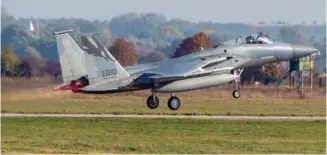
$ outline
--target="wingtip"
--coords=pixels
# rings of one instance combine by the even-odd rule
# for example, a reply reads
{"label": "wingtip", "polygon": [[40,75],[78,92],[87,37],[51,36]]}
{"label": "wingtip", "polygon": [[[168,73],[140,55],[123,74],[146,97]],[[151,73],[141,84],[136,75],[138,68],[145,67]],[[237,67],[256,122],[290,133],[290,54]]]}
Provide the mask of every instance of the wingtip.
{"label": "wingtip", "polygon": [[53,32],[53,34],[54,36],[62,34],[69,33],[75,31],[72,29],[67,29],[69,30],[57,31]]}

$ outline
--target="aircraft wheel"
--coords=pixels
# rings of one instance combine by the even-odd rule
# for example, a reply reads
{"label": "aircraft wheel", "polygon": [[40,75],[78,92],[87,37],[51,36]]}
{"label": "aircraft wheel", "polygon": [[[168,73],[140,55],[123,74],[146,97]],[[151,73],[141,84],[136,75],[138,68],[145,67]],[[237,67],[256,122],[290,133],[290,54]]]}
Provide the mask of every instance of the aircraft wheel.
{"label": "aircraft wheel", "polygon": [[173,96],[171,97],[170,97],[168,101],[168,105],[169,109],[174,110],[178,110],[181,104],[181,103],[178,97]]}
{"label": "aircraft wheel", "polygon": [[147,103],[146,103],[148,107],[148,108],[152,109],[156,109],[159,105],[160,101],[159,103],[159,98],[156,96],[151,95],[151,97],[150,95],[147,99]]}
{"label": "aircraft wheel", "polygon": [[241,95],[239,90],[234,90],[233,93],[233,97],[235,98],[239,98],[240,96]]}

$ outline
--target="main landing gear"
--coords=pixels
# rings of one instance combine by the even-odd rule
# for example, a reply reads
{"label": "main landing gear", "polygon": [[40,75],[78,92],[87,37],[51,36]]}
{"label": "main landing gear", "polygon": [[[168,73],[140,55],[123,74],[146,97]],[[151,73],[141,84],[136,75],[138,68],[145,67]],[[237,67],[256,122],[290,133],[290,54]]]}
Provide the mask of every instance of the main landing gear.
{"label": "main landing gear", "polygon": [[168,101],[168,105],[169,109],[174,110],[178,110],[181,104],[181,103],[178,97],[177,97],[172,94]]}
{"label": "main landing gear", "polygon": [[156,93],[152,93],[152,95],[147,98],[147,103],[146,103],[149,108],[152,109],[156,109],[159,105],[160,102],[159,99],[155,94]]}
{"label": "main landing gear", "polygon": [[[171,93],[171,97],[168,100],[167,104],[169,109],[174,111],[179,109],[179,108],[181,104],[180,99],[172,94]],[[147,98],[147,104],[148,108],[152,109],[156,109],[159,105],[160,101],[159,103],[159,98],[154,94],[156,93],[152,93],[152,95]]]}
{"label": "main landing gear", "polygon": [[[235,76],[236,77],[234,81],[236,87],[232,94],[234,98],[238,99],[241,95],[240,91],[239,90],[240,75],[242,74],[243,70],[244,69],[237,69],[239,70],[234,70],[233,73]],[[179,109],[181,105],[181,102],[179,98],[177,97],[172,93],[171,92],[171,96],[168,100],[167,104],[169,109],[174,111]],[[148,108],[153,109],[159,108],[158,107],[160,103],[159,98],[154,94],[156,93],[152,92],[152,95],[147,98],[147,102],[146,103],[148,107]]]}
{"label": "main landing gear", "polygon": [[244,69],[237,69],[239,70],[234,70],[233,72],[234,74],[237,78],[234,80],[236,88],[235,89],[232,94],[235,99],[236,97],[236,99],[240,97],[241,95],[239,89],[239,87],[240,77]]}

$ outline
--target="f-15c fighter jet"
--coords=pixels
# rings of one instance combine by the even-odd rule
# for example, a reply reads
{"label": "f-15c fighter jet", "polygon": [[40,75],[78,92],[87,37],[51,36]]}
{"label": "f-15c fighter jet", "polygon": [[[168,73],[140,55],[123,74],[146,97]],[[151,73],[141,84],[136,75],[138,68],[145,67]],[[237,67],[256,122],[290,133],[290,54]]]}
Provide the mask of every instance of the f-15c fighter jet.
{"label": "f-15c fighter jet", "polygon": [[241,97],[238,85],[239,78],[244,68],[269,63],[280,61],[286,61],[295,58],[306,56],[318,51],[317,49],[305,46],[278,42],[259,34],[252,35],[245,37],[245,41],[240,43],[228,44],[220,44],[207,49],[180,57],[176,58],[168,59],[158,62],[131,66],[123,66],[114,58],[97,37],[93,34],[89,34],[81,35],[82,47],[81,49],[68,33],[73,30],[68,30],[54,33],[56,40],[62,72],[63,84],[55,89],[58,90],[70,89],[74,92],[99,94],[100,93],[110,93],[150,89],[152,94],[147,98],[146,103],[150,109],[156,109],[160,103],[156,93],[170,93],[171,95],[168,101],[168,107],[172,110],[178,110],[181,104],[180,100],[174,93],[206,88],[216,86],[222,84],[235,82],[236,87],[232,94],[235,99]]}

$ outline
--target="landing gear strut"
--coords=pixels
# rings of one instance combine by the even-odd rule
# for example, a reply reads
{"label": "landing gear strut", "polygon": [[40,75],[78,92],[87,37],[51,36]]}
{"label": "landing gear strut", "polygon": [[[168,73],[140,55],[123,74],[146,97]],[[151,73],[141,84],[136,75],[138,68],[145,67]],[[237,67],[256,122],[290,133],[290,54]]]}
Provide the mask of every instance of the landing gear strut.
{"label": "landing gear strut", "polygon": [[181,103],[178,97],[177,97],[172,94],[171,95],[171,96],[168,101],[168,105],[169,109],[174,110],[178,110],[181,104]]}
{"label": "landing gear strut", "polygon": [[147,103],[146,101],[147,106],[151,109],[156,109],[159,105],[160,101],[159,103],[159,98],[154,94],[156,93],[152,93],[152,95],[147,98]]}
{"label": "landing gear strut", "polygon": [[244,69],[237,69],[239,70],[234,70],[234,75],[237,77],[234,82],[235,82],[236,87],[232,94],[235,99],[236,97],[236,99],[240,97],[241,95],[240,91],[239,90],[240,75],[241,75]]}

